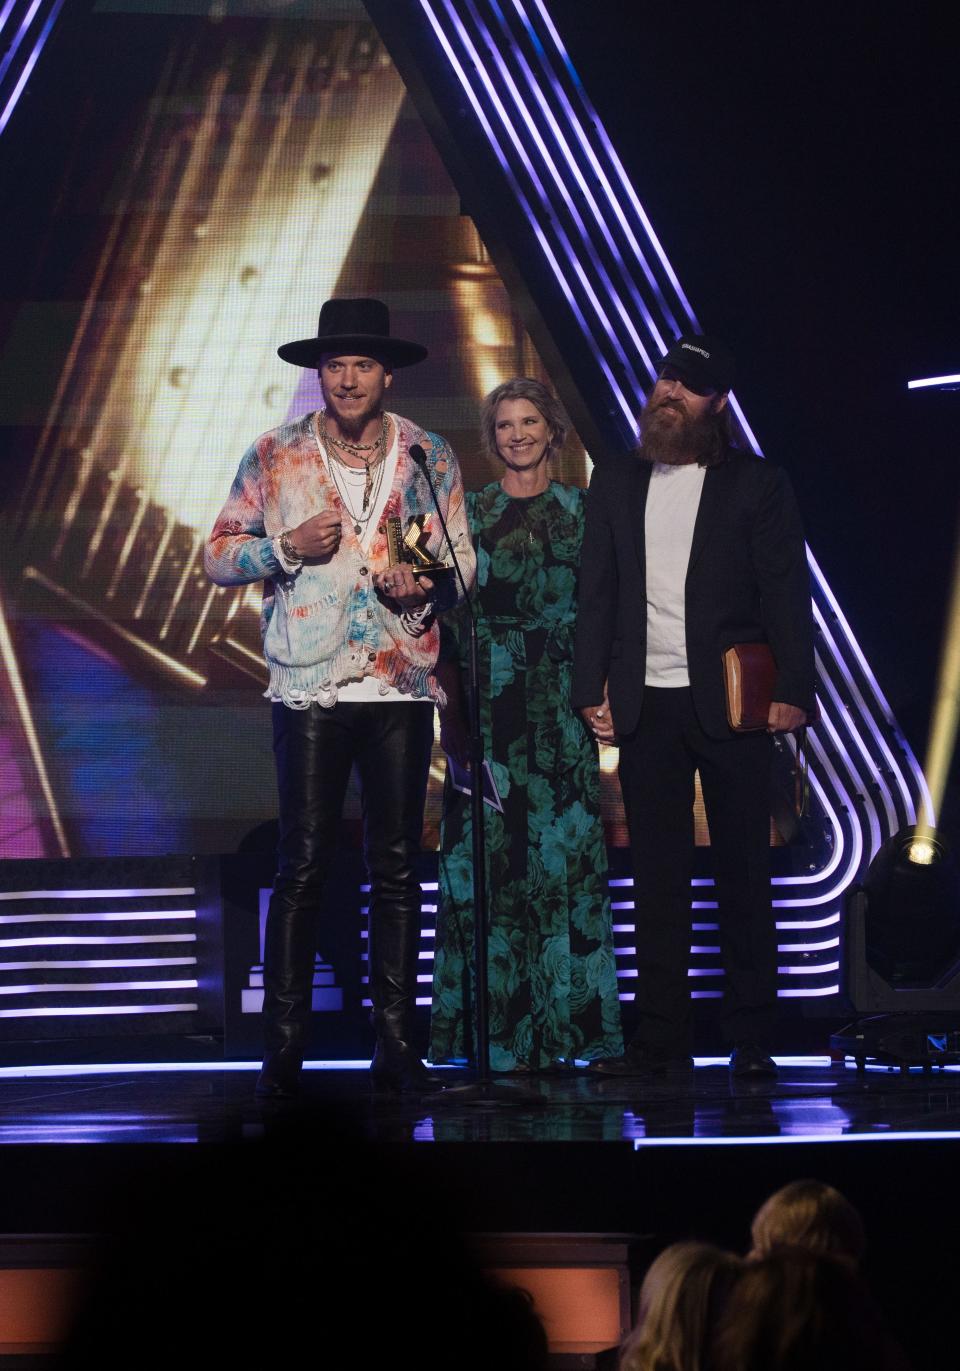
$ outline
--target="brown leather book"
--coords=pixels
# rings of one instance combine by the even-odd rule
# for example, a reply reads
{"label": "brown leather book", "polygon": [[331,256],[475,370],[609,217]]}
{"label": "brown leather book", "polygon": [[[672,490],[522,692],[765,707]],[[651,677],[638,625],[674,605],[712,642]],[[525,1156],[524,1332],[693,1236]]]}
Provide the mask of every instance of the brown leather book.
{"label": "brown leather book", "polygon": [[776,678],[776,664],[769,644],[762,642],[733,644],[723,653],[723,662],[728,723],[735,732],[766,729]]}

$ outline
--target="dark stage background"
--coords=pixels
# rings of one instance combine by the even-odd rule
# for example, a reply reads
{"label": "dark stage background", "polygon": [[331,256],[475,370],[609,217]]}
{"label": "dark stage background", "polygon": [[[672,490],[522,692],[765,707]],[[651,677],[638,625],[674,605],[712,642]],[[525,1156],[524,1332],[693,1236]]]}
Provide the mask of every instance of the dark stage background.
{"label": "dark stage background", "polygon": [[[477,398],[502,375],[543,368],[409,102],[390,75],[360,6],[349,2],[227,5],[215,23],[206,4],[68,3],[0,146],[0,432],[5,448],[3,567],[3,856],[230,851],[273,813],[268,711],[259,696],[254,604],[249,596],[210,607],[195,567],[198,545],[247,440],[313,400],[272,356],[275,344],[311,328],[324,293],[382,292],[395,303],[396,327],[431,344],[434,358],[395,387],[395,405],[453,438],[473,487],[489,478],[472,436]],[[718,5],[595,7],[557,0],[550,9],[704,328],[729,335],[742,362],[738,394],[767,455],[789,468],[805,511],[810,542],[914,750],[924,756],[957,514],[956,433],[960,394],[906,391],[907,379],[960,370],[956,323],[958,269],[953,227],[956,106],[948,45],[932,10]],[[288,232],[276,188],[310,151],[288,129],[316,115],[332,82],[338,97],[322,133],[332,156],[313,160]],[[315,242],[332,221],[308,223],[327,188],[342,245],[325,258]],[[265,222],[276,236],[244,265],[243,232]],[[271,205],[256,203],[258,160],[278,165]],[[589,467],[575,439],[564,458],[564,477],[585,482]],[[607,775],[608,837],[623,838],[614,785]],[[155,560],[162,594],[142,605],[142,579]],[[220,295],[227,302],[192,320],[184,303]],[[336,180],[352,156],[368,179]],[[53,553],[65,522],[75,543]]]}

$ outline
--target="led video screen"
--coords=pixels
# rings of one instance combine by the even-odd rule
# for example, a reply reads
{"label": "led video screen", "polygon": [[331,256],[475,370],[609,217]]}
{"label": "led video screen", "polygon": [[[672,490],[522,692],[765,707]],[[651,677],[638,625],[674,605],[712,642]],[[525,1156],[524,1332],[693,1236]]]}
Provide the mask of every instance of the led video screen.
{"label": "led video screen", "polygon": [[[495,383],[518,373],[550,380],[365,11],[341,0],[334,4],[272,5],[223,22],[185,6],[99,4],[91,21],[122,34],[128,55],[137,26],[149,26],[150,79],[116,113],[116,134],[104,151],[95,191],[57,166],[36,173],[64,179],[51,232],[80,245],[89,266],[82,300],[24,299],[18,303],[4,353],[5,379],[28,369],[52,312],[69,335],[9,493],[14,538],[3,581],[3,855],[12,857],[227,852],[268,839],[275,806],[269,712],[259,637],[260,586],[218,589],[203,575],[202,546],[246,447],[260,433],[321,403],[316,376],[278,360],[277,344],[312,333],[322,300],[333,295],[376,295],[389,302],[394,333],[424,342],[429,361],[396,374],[390,405],[453,442],[471,489],[495,476],[477,450],[479,400]],[[559,460],[557,478],[584,486],[590,462],[574,433]],[[436,749],[424,841],[436,846],[444,758]],[[624,841],[611,753],[605,760],[608,838]],[[106,41],[97,97],[110,98],[110,44]],[[55,68],[36,92],[56,116]],[[359,809],[351,797],[346,823],[357,826]]]}

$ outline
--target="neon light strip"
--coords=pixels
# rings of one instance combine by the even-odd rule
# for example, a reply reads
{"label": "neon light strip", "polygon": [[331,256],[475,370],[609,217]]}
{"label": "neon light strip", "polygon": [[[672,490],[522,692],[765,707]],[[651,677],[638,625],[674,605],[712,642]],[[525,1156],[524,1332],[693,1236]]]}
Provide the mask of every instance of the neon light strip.
{"label": "neon light strip", "polygon": [[960,374],[919,379],[908,381],[907,386],[907,390],[912,390],[940,386],[955,386],[960,385]]}
{"label": "neon light strip", "polygon": [[54,946],[67,946],[144,944],[193,943],[197,942],[197,934],[170,934],[157,936],[141,935],[123,935],[104,937],[89,936],[59,937],[54,936],[29,939],[0,939],[0,948]]}
{"label": "neon light strip", "polygon": [[141,888],[74,889],[42,889],[12,890],[0,892],[0,901],[44,899],[117,899],[161,896],[196,895],[196,887],[147,887]]}
{"label": "neon light strip", "polygon": [[0,10],[0,33],[2,33],[17,0],[6,0],[2,10]]}
{"label": "neon light strip", "polygon": [[[848,646],[853,653],[885,720],[892,729],[896,727],[892,711],[868,662],[840,606],[821,571],[814,555],[808,545],[807,550],[808,562],[818,584],[838,621]],[[905,739],[897,733],[898,744],[903,750],[913,778],[929,806],[931,801],[923,771]],[[915,810],[910,823],[915,820]],[[895,770],[899,776],[899,767]]]}
{"label": "neon light strip", "polygon": [[[891,751],[878,727],[858,685],[852,674],[841,668],[849,687],[875,741],[894,776],[906,809],[909,822],[914,822],[916,817],[911,796]],[[823,636],[836,660],[840,663],[840,653],[832,633],[818,606],[814,605],[814,614]],[[853,728],[852,719],[847,726]]]}
{"label": "neon light strip", "polygon": [[[693,324],[699,329],[695,314],[666,255],[606,132],[605,128],[588,98],[578,75],[566,51],[559,35],[542,0],[533,0],[572,80],[585,111],[588,130],[581,125],[579,129],[585,144],[590,142],[590,134],[599,139],[621,183],[622,191],[638,216],[647,237],[658,257],[661,265]],[[618,192],[609,190],[611,206],[621,197]]]}
{"label": "neon light strip", "polygon": [[76,960],[72,959],[0,962],[0,971],[14,971],[68,969],[98,969],[121,968],[131,969],[162,966],[197,966],[197,957],[180,957],[129,959],[104,959]]}
{"label": "neon light strip", "polygon": [[786,975],[812,975],[839,971],[840,965],[838,961],[812,966],[778,966],[778,973]]}
{"label": "neon light strip", "polygon": [[[778,952],[807,952],[817,950],[825,950],[839,946],[840,940],[839,936],[823,942],[806,944],[805,943],[787,944],[778,944]],[[839,914],[835,917],[839,920]]]}
{"label": "neon light strip", "polygon": [[27,742],[30,755],[43,798],[54,832],[60,857],[70,856],[69,845],[49,778],[43,753],[34,723],[29,699],[20,671],[13,642],[9,632],[3,601],[0,597],[0,656],[3,660],[14,701]]}
{"label": "neon light strip", "polygon": [[[833,682],[828,676],[817,653],[817,668],[820,675],[821,687],[825,687],[828,698],[837,718],[848,722],[848,712]],[[851,728],[850,732],[857,747],[870,771],[872,781],[877,785],[881,779],[879,766],[868,750],[862,736],[858,730]],[[869,813],[871,851],[877,851],[882,841],[879,818],[872,804]],[[821,720],[837,750],[843,752],[843,747],[836,728],[827,710],[822,708]],[[888,823],[894,831],[898,825],[889,793],[885,788],[883,792],[885,810]],[[870,787],[861,783],[860,792],[869,796]]]}
{"label": "neon light strip", "polygon": [[[591,335],[586,319],[570,288],[567,278],[546,238],[540,223],[512,171],[487,117],[428,0],[419,1],[465,92],[511,185],[518,202],[537,238],[557,282],[585,335]],[[460,30],[466,47],[496,107],[501,114],[508,133],[515,139],[512,123],[505,116],[475,51],[458,17],[453,13],[454,26]],[[605,358],[598,354],[597,360],[624,415],[630,422],[634,423],[633,406],[623,393]],[[571,267],[576,271],[580,270],[576,255],[571,251]],[[521,150],[521,156],[527,166],[526,154]],[[536,182],[536,174],[529,168],[532,179]],[[610,322],[604,319],[608,329]]]}
{"label": "neon light strip", "polygon": [[58,913],[53,911],[41,914],[0,915],[0,925],[37,923],[92,922],[125,922],[183,920],[197,920],[196,910],[176,911],[132,911],[121,913]]}
{"label": "neon light strip", "polygon": [[757,1135],[736,1137],[690,1136],[637,1138],[632,1141],[636,1149],[659,1147],[694,1147],[711,1146],[724,1147],[794,1145],[917,1141],[939,1141],[960,1139],[960,1130],[931,1130],[927,1132],[915,1131],[885,1131],[873,1133],[829,1133],[813,1132],[802,1134]]}
{"label": "neon light strip", "polygon": [[[682,331],[673,311],[648,263],[647,258],[622,208],[620,197],[614,194],[605,170],[594,152],[592,140],[584,135],[584,130],[560,82],[547,61],[545,48],[519,0],[514,0],[514,6],[537,52],[541,67],[574,132],[569,144],[558,141],[562,152],[570,161],[572,168],[581,180],[572,147],[585,157],[607,196],[608,202],[635,256],[649,287],[654,294],[674,335]],[[643,312],[653,337],[662,351],[667,350],[662,334],[643,305],[635,285],[626,272],[622,272],[632,296]],[[600,226],[620,266],[624,266],[622,253],[611,240],[605,220],[601,214]],[[539,104],[544,105],[538,83],[532,87]]]}
{"label": "neon light strip", "polygon": [[6,55],[0,63],[0,82],[2,82],[14,60],[42,1],[43,0],[34,0],[21,23],[7,50]]}
{"label": "neon light strip", "polygon": [[194,1003],[175,1004],[67,1007],[59,1008],[6,1009],[0,1010],[0,1018],[45,1018],[58,1017],[138,1015],[159,1013],[196,1012],[200,1006]]}
{"label": "neon light strip", "polygon": [[[502,11],[494,1],[492,8],[499,16],[506,48],[525,76],[527,86],[553,136],[567,173],[572,172],[599,231],[615,260],[622,260],[622,254],[614,240],[609,227],[577,162],[574,153],[545,99],[541,85],[536,80],[520,48],[513,40]],[[581,241],[590,253],[595,270],[607,282],[607,274],[595,251],[579,210],[568,187],[567,179],[550,154],[529,112],[529,103],[519,92],[498,46],[495,42],[490,48],[490,55],[511,95],[517,112],[526,124],[540,151],[547,170],[580,234]],[[618,293],[611,289],[610,299],[649,373],[653,372],[653,362]],[[650,313],[627,275],[624,282],[661,351],[665,350],[663,340]]]}
{"label": "neon light strip", "polygon": [[5,128],[39,57],[65,0],[56,0],[36,42],[10,98],[0,116],[0,135]]}
{"label": "neon light strip", "polygon": [[[262,1065],[260,1059],[243,1061],[97,1063],[88,1064],[13,1066],[0,1067],[0,1079],[80,1077],[103,1075],[130,1075],[143,1074],[260,1072]],[[314,1059],[303,1062],[303,1069],[310,1071],[353,1071],[368,1070],[371,1064],[370,1059]],[[455,1066],[429,1064],[432,1071],[453,1071],[459,1069]]]}
{"label": "neon light strip", "polygon": [[818,920],[777,920],[776,925],[777,930],[789,930],[812,929],[826,927],[839,923],[840,919],[840,912],[835,912],[826,917]]}
{"label": "neon light strip", "polygon": [[839,983],[823,988],[787,988],[778,990],[778,998],[811,998],[822,997],[839,993]]}
{"label": "neon light strip", "polygon": [[198,989],[197,979],[183,979],[181,980],[145,980],[139,981],[72,983],[46,983],[0,987],[0,995],[42,994],[47,993],[86,993],[129,990]]}

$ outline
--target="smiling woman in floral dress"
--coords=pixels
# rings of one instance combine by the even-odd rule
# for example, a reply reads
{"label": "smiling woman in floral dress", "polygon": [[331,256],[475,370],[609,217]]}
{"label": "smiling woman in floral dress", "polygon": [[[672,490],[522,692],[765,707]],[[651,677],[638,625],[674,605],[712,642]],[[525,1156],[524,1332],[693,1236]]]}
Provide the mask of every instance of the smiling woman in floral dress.
{"label": "smiling woman in floral dress", "polygon": [[[578,565],[584,518],[584,491],[550,480],[549,460],[563,445],[567,425],[558,402],[542,384],[529,378],[515,378],[497,387],[484,401],[480,424],[484,448],[504,466],[501,479],[467,496],[468,517],[478,559],[477,590],[484,746],[504,805],[502,814],[484,805],[490,912],[489,960],[490,1056],[494,1071],[544,1071],[620,1052],[622,1042],[602,825],[600,819],[597,744],[570,703],[570,676]],[[441,841],[439,913],[435,956],[431,1057],[436,1063],[472,1056],[473,897],[470,801],[447,783]],[[441,714],[441,736],[446,752],[465,762],[468,754],[463,679],[468,646],[468,628],[462,615],[451,626],[448,660],[438,670],[450,701]]]}

